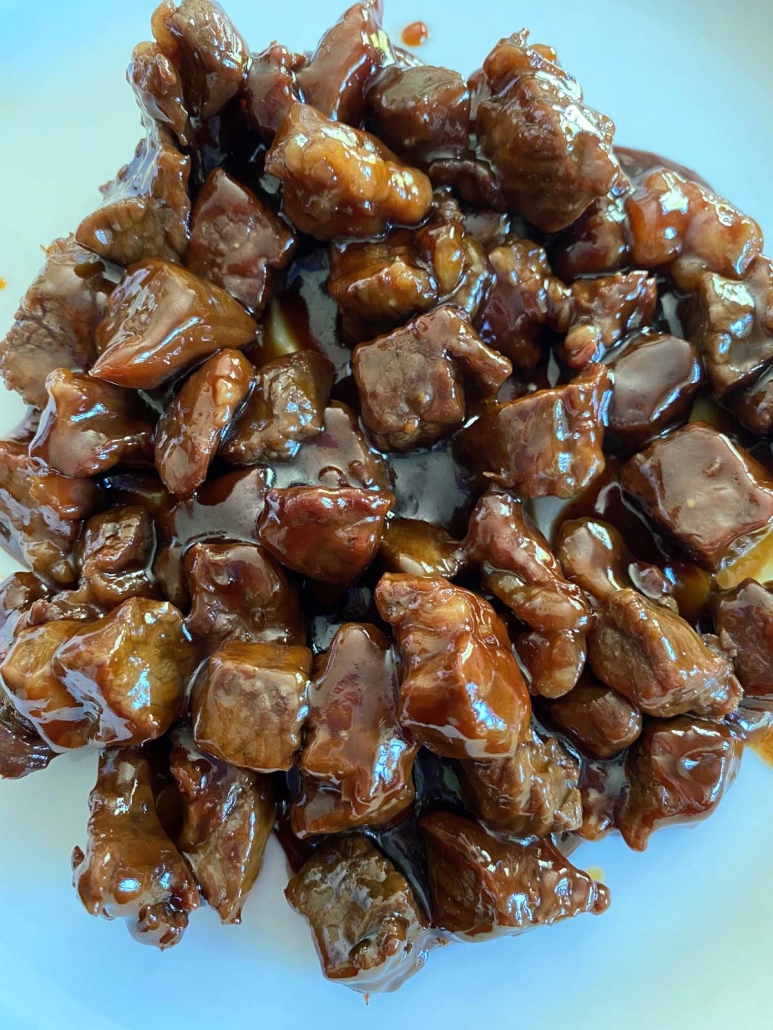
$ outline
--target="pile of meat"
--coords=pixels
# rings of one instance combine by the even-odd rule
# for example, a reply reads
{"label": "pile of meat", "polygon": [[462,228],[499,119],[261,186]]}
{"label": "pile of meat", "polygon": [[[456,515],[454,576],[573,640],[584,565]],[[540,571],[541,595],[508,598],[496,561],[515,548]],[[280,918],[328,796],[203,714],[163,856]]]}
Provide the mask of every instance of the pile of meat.
{"label": "pile of meat", "polygon": [[[591,108],[550,47],[531,43],[525,30],[499,42],[471,77],[421,63],[392,44],[382,28],[380,0],[355,3],[307,55],[275,43],[255,54],[213,0],[163,1],[152,17],[153,40],[136,46],[127,74],[143,113],[145,135],[95,211],[51,247],[0,349],[2,377],[30,405],[26,421],[0,443],[0,536],[25,567],[0,587],[0,775],[20,778],[76,747],[100,749],[85,844],[73,851],[74,886],[89,913],[124,918],[136,939],[165,948],[178,942],[202,901],[236,923],[274,830],[294,870],[286,898],[310,923],[326,975],[363,992],[397,987],[439,942],[511,934],[609,906],[608,890],[568,860],[574,846],[617,829],[632,848],[643,849],[655,828],[711,813],[736,774],[744,744],[766,728],[773,689],[773,590],[732,570],[764,547],[773,514],[773,270],[758,226],[680,165],[613,145],[614,123]],[[543,497],[566,501],[550,526]]]}

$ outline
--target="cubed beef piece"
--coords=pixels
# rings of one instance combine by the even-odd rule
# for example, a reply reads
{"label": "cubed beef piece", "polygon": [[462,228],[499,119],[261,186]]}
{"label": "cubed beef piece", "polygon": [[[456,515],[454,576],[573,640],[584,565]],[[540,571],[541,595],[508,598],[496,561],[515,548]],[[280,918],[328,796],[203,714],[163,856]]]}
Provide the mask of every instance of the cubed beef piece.
{"label": "cubed beef piece", "polygon": [[323,664],[310,684],[308,717],[300,760],[300,793],[291,808],[292,829],[298,837],[344,831],[355,827],[384,825],[412,804],[414,797],[412,769],[417,747],[398,723],[398,674],[390,640],[373,625],[349,623],[337,630]]}
{"label": "cubed beef piece", "polygon": [[511,239],[489,252],[488,258],[496,276],[494,285],[483,305],[476,321],[476,326],[484,343],[507,356],[516,368],[525,371],[535,369],[543,357],[543,332],[546,327],[563,326],[568,315],[571,295],[569,289],[558,279],[553,276],[545,249],[528,239]]}
{"label": "cubed beef piece", "polygon": [[305,647],[235,641],[223,645],[210,657],[195,683],[192,701],[193,730],[197,745],[207,752],[231,764],[259,772],[288,770],[295,764],[301,744],[301,730],[307,714],[307,689],[312,655]]}
{"label": "cubed beef piece", "polygon": [[113,508],[91,518],[85,525],[81,542],[81,583],[93,601],[106,607],[119,604],[131,597],[158,597],[158,587],[151,570],[155,555],[156,535],[152,517],[144,508],[136,507]]}
{"label": "cubed beef piece", "polygon": [[583,590],[594,605],[604,605],[614,592],[630,587],[635,588],[649,598],[676,610],[676,601],[671,597],[674,587],[667,577],[657,566],[634,559],[620,533],[613,525],[597,519],[584,517],[564,522],[560,527],[556,542],[556,553],[565,576]]}
{"label": "cubed beef piece", "polygon": [[29,446],[29,454],[65,476],[79,478],[90,477],[106,471],[119,463],[144,465],[152,460],[156,415],[136,392],[96,380],[87,375],[60,368],[50,373],[46,381],[47,401],[36,433]]}
{"label": "cubed beef piece", "polygon": [[459,542],[455,540],[439,525],[415,519],[393,518],[386,523],[380,549],[380,557],[386,571],[418,576],[454,578],[462,563],[462,554]]}
{"label": "cubed beef piece", "polygon": [[187,629],[200,645],[211,649],[230,640],[260,643],[303,644],[305,635],[295,589],[289,582],[280,565],[259,545],[248,543],[211,543],[195,543],[187,552],[185,562],[188,590],[191,597],[191,609],[186,621]]}
{"label": "cubed beef piece", "polygon": [[180,714],[189,677],[195,665],[194,649],[184,632],[182,614],[169,603],[135,597],[128,600],[97,621],[86,625],[78,624],[78,631],[60,644],[53,657],[52,670],[89,714],[93,723],[88,741],[98,746],[117,743],[137,745],[163,736]]}
{"label": "cubed beef piece", "polygon": [[190,142],[191,129],[183,92],[182,80],[176,67],[154,42],[141,42],[135,46],[127,72],[127,80],[132,87],[138,104],[143,113],[151,118],[160,126],[170,131],[182,147]]}
{"label": "cubed beef piece", "polygon": [[38,626],[21,629],[0,665],[3,683],[20,715],[30,723],[51,749],[61,751],[80,747],[86,744],[93,729],[94,715],[69,691],[52,665],[53,658],[60,647],[83,629],[83,622],[62,619]]}
{"label": "cubed beef piece", "polygon": [[153,773],[149,761],[135,748],[110,748],[101,752],[96,784],[89,797],[88,841],[85,853],[77,846],[72,855],[74,887],[88,913],[109,919],[124,918],[135,941],[164,949],[178,943],[187,927],[189,914],[198,907],[199,899],[196,883],[185,861],[163,828],[155,809],[152,789]]}
{"label": "cubed beef piece", "polygon": [[712,598],[712,611],[715,628],[722,639],[727,639],[735,649],[735,668],[746,695],[753,697],[767,697],[773,695],[773,592],[753,579],[747,579],[730,590],[716,593]]}
{"label": "cubed beef piece", "polygon": [[26,403],[42,408],[47,403],[46,378],[53,369],[65,368],[77,371],[87,370],[96,358],[93,332],[105,312],[107,297],[113,285],[105,276],[106,267],[99,258],[76,244],[71,236],[54,242],[46,251],[46,262],[21,301],[12,326],[0,346],[0,373],[7,387],[21,394]]}
{"label": "cubed beef piece", "polygon": [[723,400],[724,405],[745,428],[759,435],[768,435],[773,429],[773,364],[751,385],[742,388]]}
{"label": "cubed beef piece", "polygon": [[197,541],[211,540],[244,541],[257,542],[258,524],[263,508],[269,477],[267,469],[259,466],[233,472],[206,482],[193,494],[164,510],[157,519],[161,548],[153,569],[167,597],[178,605],[184,605],[187,596],[181,563],[187,549]]}
{"label": "cubed beef piece", "polygon": [[727,715],[735,709],[741,696],[741,689],[728,658],[709,649],[689,624],[668,608],[650,601],[632,589],[625,589],[612,594],[604,608],[598,611],[594,628],[588,639],[588,658],[594,673],[604,683],[628,699],[648,715],[668,718],[690,712],[717,718]]}
{"label": "cubed beef piece", "polygon": [[516,934],[586,912],[599,915],[606,910],[610,901],[608,889],[574,866],[546,839],[529,843],[501,840],[491,834],[479,823],[449,812],[434,812],[422,817],[420,824],[427,851],[434,922],[439,926],[465,939],[475,940],[506,934]]}
{"label": "cubed beef piece", "polygon": [[152,389],[196,362],[222,348],[240,348],[253,341],[257,331],[256,324],[243,308],[224,291],[182,268],[163,261],[151,260],[133,266],[111,296],[107,313],[97,330],[97,346],[100,354],[90,373],[98,379],[136,389]]}
{"label": "cubed beef piece", "polygon": [[595,364],[566,385],[538,391],[510,402],[493,406],[476,421],[460,433],[455,442],[455,452],[460,461],[473,472],[483,474],[505,487],[514,488],[522,498],[530,498],[551,495],[568,498],[582,491],[603,471],[605,463],[601,448],[606,410],[611,388],[609,373],[603,365]]}
{"label": "cubed beef piece", "polygon": [[296,238],[273,212],[246,187],[237,181],[220,167],[210,174],[198,196],[191,217],[191,236],[185,263],[191,271],[221,287],[253,315],[260,315],[273,292],[274,273],[287,265],[296,248]]}
{"label": "cubed beef piece", "polygon": [[95,482],[83,479],[70,479],[54,471],[42,471],[40,465],[28,456],[25,444],[0,439],[0,545],[38,574],[60,585],[70,585],[77,577],[71,552],[80,532],[80,522],[99,506],[99,492]]}
{"label": "cubed beef piece", "polygon": [[715,273],[706,273],[700,278],[693,296],[690,318],[690,336],[701,349],[714,393],[721,398],[740,387],[749,386],[773,360],[773,262],[762,257],[752,265],[745,279],[741,281]]}
{"label": "cubed beef piece", "polygon": [[542,836],[576,830],[582,822],[581,798],[577,787],[580,774],[580,765],[557,739],[544,739],[533,733],[533,739],[525,739],[512,757],[488,762],[462,762],[462,775],[471,810],[494,829],[520,836]]}
{"label": "cubed beef piece", "polygon": [[502,490],[491,488],[478,502],[471,516],[467,536],[461,545],[468,560],[480,566],[486,587],[511,608],[520,620],[535,629],[547,633],[564,630],[585,630],[590,622],[590,608],[581,590],[565,579],[560,566],[547,541],[518,500]]}
{"label": "cubed beef piece", "polygon": [[527,688],[512,652],[506,629],[489,604],[480,597],[445,580],[386,573],[377,587],[375,598],[380,616],[395,627],[396,638],[403,662],[399,715],[401,723],[417,742],[448,758],[492,759],[513,755],[528,731],[531,706]]}
{"label": "cubed beef piece", "polygon": [[252,129],[266,139],[272,139],[288,111],[300,98],[297,82],[297,73],[306,63],[306,57],[292,52],[278,43],[272,43],[266,50],[252,56],[244,89],[245,111]]}
{"label": "cubed beef piece", "polygon": [[353,369],[361,400],[363,420],[382,448],[401,451],[432,442],[458,428],[466,418],[465,390],[484,397],[492,397],[511,371],[510,361],[484,346],[460,309],[441,307],[426,316],[420,316],[392,334],[358,346],[353,355]]}
{"label": "cubed beef piece", "polygon": [[18,779],[49,766],[56,754],[30,724],[18,713],[11,700],[0,693],[0,779]]}
{"label": "cubed beef piece", "polygon": [[586,642],[584,633],[573,630],[560,630],[552,632],[544,632],[535,630],[516,636],[514,643],[520,660],[528,675],[529,690],[533,694],[548,698],[560,697],[572,690],[582,674],[586,659]]}
{"label": "cubed beef piece", "polygon": [[470,130],[470,94],[466,83],[459,73],[446,68],[429,65],[402,67],[394,65],[383,70],[369,88],[367,98],[375,131],[386,143],[408,159],[423,165],[439,158],[457,156],[467,148]]}
{"label": "cubed beef piece", "polygon": [[405,165],[379,140],[365,132],[328,119],[308,105],[296,104],[290,108],[276,135],[266,158],[266,171],[280,179],[285,213],[299,230],[324,241],[340,236],[368,237],[381,234],[390,224],[416,225],[428,214],[432,200],[432,186],[423,172]]}
{"label": "cubed beef piece", "polygon": [[218,352],[208,359],[187,378],[180,390],[168,404],[159,422],[155,443],[155,463],[162,481],[174,496],[187,496],[205,481],[211,462],[218,450],[223,435],[231,424],[252,387],[254,368],[240,351],[226,349]]}
{"label": "cubed beef piece", "polygon": [[178,262],[187,250],[189,232],[190,200],[188,194],[191,158],[178,150],[167,130],[148,127],[147,134],[138,144],[132,162],[120,169],[115,179],[101,188],[103,204],[82,220],[75,233],[77,242],[105,259],[124,266],[153,258]]}
{"label": "cubed beef piece", "polygon": [[[31,572],[18,572],[10,575],[0,583],[0,661],[5,656],[19,631],[30,624],[29,613],[33,605],[39,601],[44,601],[51,597],[52,591],[50,587],[43,579]],[[0,702],[3,695],[0,686]]]}
{"label": "cubed beef piece", "polygon": [[612,394],[609,409],[606,443],[629,454],[638,450],[668,429],[687,422],[695,393],[703,377],[702,365],[696,347],[684,339],[669,334],[647,333],[635,339],[618,353],[610,356],[608,366],[613,372]]}
{"label": "cubed beef piece", "polygon": [[752,262],[762,252],[763,238],[759,225],[701,183],[687,177],[678,170],[660,167],[636,177],[634,188],[626,197],[626,212],[629,224],[632,264],[640,268],[667,268],[681,290],[691,291],[706,270],[731,279],[741,279]]}
{"label": "cubed beef piece", "polygon": [[564,696],[551,702],[548,709],[550,720],[559,730],[567,735],[587,755],[604,759],[613,757],[629,747],[640,735],[642,728],[642,717],[640,712],[626,699],[609,688],[589,680],[580,683]]}
{"label": "cubed beef piece", "polygon": [[335,838],[319,849],[290,881],[285,892],[291,906],[309,921],[325,976],[364,993],[394,990],[424,965],[432,939],[410,885],[391,863],[365,838],[356,835]]}
{"label": "cubed beef piece", "polygon": [[304,100],[327,117],[356,126],[361,122],[366,107],[365,92],[369,83],[382,67],[394,63],[395,57],[389,37],[382,29],[383,0],[365,0],[349,7],[336,24],[324,34],[309,62],[298,71],[296,78]]}
{"label": "cubed beef piece", "polygon": [[376,556],[383,532],[384,522],[394,503],[393,494],[352,488],[332,489],[321,487],[292,487],[285,489],[270,490],[266,496],[266,508],[260,525],[259,538],[263,546],[284,565],[311,578],[344,586],[354,584]]}
{"label": "cubed beef piece", "polygon": [[674,536],[678,542],[706,568],[715,571],[747,551],[761,531],[767,529],[773,517],[773,482],[765,470],[746,452],[708,424],[694,421],[683,428],[655,441],[644,451],[630,459],[622,468],[622,483],[654,520]]}
{"label": "cubed beef piece", "polygon": [[742,741],[725,724],[684,717],[665,721],[655,719],[648,721],[640,738],[628,753],[625,766],[630,789],[619,818],[619,827],[626,842],[633,849],[643,851],[653,831],[669,823],[691,821],[707,815],[717,806],[726,788],[731,784],[737,773],[743,749]]}
{"label": "cubed beef piece", "polygon": [[555,267],[558,275],[566,281],[571,281],[579,276],[615,272],[630,265],[630,235],[625,206],[625,195],[629,185],[622,176],[616,187],[607,195],[594,201],[577,221],[557,238],[554,254]]}
{"label": "cubed beef piece", "polygon": [[321,432],[333,375],[332,364],[316,351],[306,350],[280,357],[260,367],[256,373],[253,391],[220,450],[223,458],[235,464],[286,461],[294,457],[302,443]]}
{"label": "cubed beef piece", "polygon": [[570,300],[567,305],[568,332],[562,346],[564,355],[571,368],[580,369],[602,358],[606,351],[631,331],[648,326],[653,319],[657,302],[657,281],[645,272],[636,271],[627,274],[619,273],[614,276],[578,280],[572,284]]}
{"label": "cubed beef piece", "polygon": [[580,216],[593,201],[607,194],[620,175],[620,168],[612,148],[614,122],[584,104],[582,91],[577,81],[559,66],[554,53],[528,45],[528,33],[524,31],[500,41],[482,65],[486,91],[477,104],[476,129],[481,148],[498,173],[506,200],[531,222],[549,233],[563,229]]}
{"label": "cubed beef piece", "polygon": [[249,59],[249,48],[219,4],[210,0],[185,0],[177,7],[172,0],[163,0],[152,15],[151,23],[153,34],[160,48],[178,69],[183,86],[186,103],[191,114],[206,120],[217,114],[239,91],[242,85]]}
{"label": "cubed beef piece", "polygon": [[170,769],[178,788],[182,802],[182,828],[176,843],[190,863],[204,898],[218,913],[223,923],[240,923],[243,904],[259,873],[266,845],[275,820],[276,806],[271,779],[247,770],[238,769],[198,750],[189,727],[179,726],[171,732]]}

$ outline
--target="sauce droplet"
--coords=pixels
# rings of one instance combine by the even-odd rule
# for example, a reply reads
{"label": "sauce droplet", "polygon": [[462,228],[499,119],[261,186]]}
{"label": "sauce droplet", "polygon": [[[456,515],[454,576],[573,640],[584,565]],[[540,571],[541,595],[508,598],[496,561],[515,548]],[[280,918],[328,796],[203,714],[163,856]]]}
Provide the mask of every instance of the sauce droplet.
{"label": "sauce droplet", "polygon": [[423,44],[429,37],[429,27],[422,21],[415,21],[404,28],[402,32],[402,41],[406,46],[417,47]]}
{"label": "sauce droplet", "polygon": [[6,280],[4,278],[0,277],[0,291],[1,291],[6,288],[7,284]]}

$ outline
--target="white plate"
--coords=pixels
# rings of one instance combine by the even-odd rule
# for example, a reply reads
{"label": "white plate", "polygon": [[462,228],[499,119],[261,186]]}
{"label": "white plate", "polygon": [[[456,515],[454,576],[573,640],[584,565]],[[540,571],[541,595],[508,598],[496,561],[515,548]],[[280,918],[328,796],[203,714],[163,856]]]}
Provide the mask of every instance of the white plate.
{"label": "white plate", "polygon": [[[383,1027],[554,1027],[771,1027],[768,994],[773,953],[773,898],[769,873],[773,842],[772,771],[748,754],[738,782],[715,816],[697,828],[661,832],[644,855],[629,853],[618,838],[581,849],[577,860],[602,869],[614,896],[611,910],[601,918],[584,917],[515,939],[442,949],[431,956],[427,968],[395,995],[364,999],[322,979],[306,926],[284,902],[285,863],[273,845],[240,927],[221,927],[211,910],[197,913],[181,946],[166,954],[134,945],[122,924],[88,918],[70,887],[69,852],[85,838],[86,797],[94,776],[94,756],[81,754],[57,760],[46,772],[0,787],[0,1029],[43,1027],[118,1030],[254,1026],[271,1030]],[[773,76],[773,7],[768,0],[649,0],[648,4],[603,0],[560,0],[516,9],[501,0],[388,0],[387,26],[396,35],[407,22],[423,17],[433,34],[421,57],[471,72],[498,38],[529,24],[535,40],[555,44],[565,66],[578,76],[590,102],[616,119],[619,142],[665,154],[696,169],[773,233],[771,203]],[[96,190],[131,154],[140,128],[123,72],[134,42],[147,37],[152,1],[0,2],[0,274],[9,284],[0,297],[0,334],[6,330],[18,299],[42,260],[38,246],[70,231],[97,202]],[[288,0],[278,4],[230,0],[226,7],[255,50],[277,37],[296,49],[308,48],[340,12],[336,2]],[[12,425],[20,405],[0,393],[2,428]],[[4,558],[0,574],[13,570]]]}

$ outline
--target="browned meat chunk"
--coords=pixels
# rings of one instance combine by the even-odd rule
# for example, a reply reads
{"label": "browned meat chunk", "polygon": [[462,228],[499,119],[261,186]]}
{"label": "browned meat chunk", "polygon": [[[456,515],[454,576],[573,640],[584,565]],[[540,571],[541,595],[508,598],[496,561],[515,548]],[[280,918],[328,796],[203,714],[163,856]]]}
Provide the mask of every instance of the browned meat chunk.
{"label": "browned meat chunk", "polygon": [[176,843],[190,863],[204,898],[218,913],[223,923],[240,923],[243,904],[259,873],[266,845],[274,823],[276,806],[270,779],[250,771],[237,769],[199,751],[188,727],[178,727],[171,733],[172,745],[170,767],[182,799],[183,825]]}
{"label": "browned meat chunk", "polygon": [[737,388],[750,385],[773,360],[773,262],[763,258],[754,263],[743,281],[708,272],[699,279],[693,300],[690,336],[700,346],[714,393],[721,398]]}
{"label": "browned meat chunk", "polygon": [[572,284],[568,318],[569,328],[563,344],[563,352],[571,368],[580,369],[601,358],[606,351],[630,332],[648,325],[652,321],[657,302],[657,281],[643,272],[632,272],[608,277],[579,280]]}
{"label": "browned meat chunk", "polygon": [[152,460],[156,415],[136,393],[94,379],[87,375],[61,368],[51,372],[46,381],[48,397],[37,431],[29,447],[29,454],[65,476],[79,478],[94,476],[120,463],[143,464]]}
{"label": "browned meat chunk", "polygon": [[462,557],[459,542],[453,539],[441,526],[415,519],[394,518],[386,522],[379,555],[387,572],[403,573],[413,576],[423,576],[453,578],[461,567]]}
{"label": "browned meat chunk", "polygon": [[186,593],[181,566],[181,562],[187,549],[195,542],[204,540],[257,541],[258,522],[262,513],[269,472],[261,466],[233,472],[205,483],[193,494],[163,511],[157,519],[162,547],[154,567],[154,572],[162,584],[166,596],[182,606],[186,602]]}
{"label": "browned meat chunk", "polygon": [[624,754],[612,760],[587,759],[583,762],[579,788],[582,797],[583,821],[581,827],[576,831],[579,839],[589,841],[597,841],[603,839],[611,831],[617,828],[621,811],[627,795],[629,787],[624,770]]}
{"label": "browned meat chunk", "polygon": [[224,291],[186,270],[162,261],[147,261],[132,267],[111,296],[107,314],[97,329],[97,344],[100,354],[91,371],[96,378],[135,389],[152,389],[190,365],[222,348],[240,348],[253,341],[256,334],[256,324],[243,308]]}
{"label": "browned meat chunk", "polygon": [[54,241],[47,250],[46,262],[22,299],[12,327],[0,345],[0,373],[7,387],[20,393],[27,404],[43,407],[47,403],[46,380],[48,373],[59,367],[80,371],[88,369],[95,359],[94,330],[105,312],[107,296],[113,286],[105,277],[105,264],[91,253],[76,245],[72,237]]}
{"label": "browned meat chunk", "polygon": [[528,672],[530,693],[547,698],[556,698],[564,695],[576,685],[585,667],[586,655],[585,635],[574,630],[560,630],[550,633],[533,631],[516,636],[515,644],[519,659]]}
{"label": "browned meat chunk", "polygon": [[272,43],[266,50],[252,56],[244,90],[246,113],[252,128],[264,138],[272,139],[292,105],[301,99],[297,84],[297,73],[306,63],[305,56],[293,53],[279,43]]}
{"label": "browned meat chunk", "polygon": [[526,371],[534,369],[543,356],[542,335],[545,327],[564,328],[570,305],[570,291],[561,281],[553,276],[545,250],[530,240],[512,239],[505,244],[497,247],[489,253],[488,257],[496,276],[495,284],[483,305],[476,322],[482,340],[489,346],[505,354],[516,368]]}
{"label": "browned meat chunk", "polygon": [[559,237],[554,255],[556,271],[567,282],[584,275],[615,272],[630,264],[630,236],[625,206],[626,181],[622,179],[608,195],[593,202],[579,219]]}
{"label": "browned meat chunk", "polygon": [[601,448],[604,418],[610,391],[610,375],[603,365],[593,365],[568,384],[527,395],[514,401],[494,406],[457,437],[455,451],[459,460],[473,472],[484,474],[502,486],[515,489],[524,498],[552,495],[568,498],[582,491],[603,471],[605,463]]}
{"label": "browned meat chunk", "polygon": [[762,251],[763,239],[760,227],[732,205],[710,191],[705,185],[691,180],[677,170],[657,168],[637,179],[634,190],[626,197],[626,214],[629,221],[633,264],[641,269],[666,267],[681,290],[692,290],[706,270],[731,279],[741,279],[753,261]]}
{"label": "browned meat chunk", "polygon": [[487,602],[471,592],[450,584],[447,580],[385,574],[377,587],[375,598],[380,616],[394,627],[404,666],[399,713],[400,721],[417,742],[446,757],[483,760],[511,756],[527,733],[531,709],[527,688],[512,653],[506,629]]}
{"label": "browned meat chunk", "polygon": [[696,348],[686,340],[670,335],[647,333],[633,341],[609,361],[608,366],[613,371],[613,386],[609,409],[606,443],[628,453],[636,451],[667,430],[688,420],[694,395],[703,377],[702,365]]}
{"label": "browned meat chunk", "polygon": [[116,743],[139,744],[162,736],[180,714],[188,679],[195,664],[193,648],[184,633],[182,614],[170,604],[144,598],[131,598],[102,618],[89,625],[78,624],[77,632],[61,643],[53,657],[52,670],[83,708],[92,722],[89,741],[100,746]]}
{"label": "browned meat chunk", "polygon": [[171,400],[159,422],[155,445],[155,463],[162,481],[173,495],[187,496],[204,482],[211,462],[218,450],[222,436],[232,422],[250,390],[253,378],[253,365],[238,351],[226,349],[218,352],[204,362],[185,382],[177,395]]}
{"label": "browned meat chunk", "polygon": [[414,801],[414,788],[411,773],[417,746],[409,739],[397,720],[398,680],[395,659],[388,638],[372,625],[347,623],[335,634],[325,660],[309,688],[309,709],[300,761],[300,794],[291,808],[292,828],[297,837],[338,832],[362,826],[385,825]]}
{"label": "browned meat chunk", "polygon": [[223,645],[210,657],[195,684],[192,702],[193,729],[196,743],[207,752],[231,764],[260,772],[288,770],[295,764],[301,744],[301,732],[307,713],[307,690],[311,664],[311,653],[305,647],[235,641]]}
{"label": "browned meat chunk", "polygon": [[16,710],[11,701],[0,693],[0,779],[17,779],[48,766],[56,754],[31,726]]}
{"label": "browned meat chunk", "polygon": [[769,589],[752,579],[747,579],[729,591],[725,591],[715,594],[712,599],[712,611],[715,627],[721,639],[728,640],[736,650],[735,663],[737,673],[746,695],[753,697],[768,697],[773,695],[773,594]]}
{"label": "browned meat chunk", "polygon": [[642,504],[653,519],[667,530],[706,568],[713,571],[748,550],[763,529],[767,529],[773,517],[773,482],[765,470],[749,455],[727,437],[705,423],[694,422],[677,431],[655,441],[644,451],[630,459],[622,469],[622,484]]}
{"label": "browned meat chunk", "polygon": [[752,384],[735,392],[731,396],[724,399],[723,403],[741,424],[752,432],[761,435],[768,435],[773,429],[773,364]]}
{"label": "browned meat chunk", "polygon": [[420,823],[427,849],[434,921],[437,925],[464,938],[470,939],[520,933],[539,925],[547,925],[586,912],[599,915],[606,910],[610,901],[608,889],[574,866],[548,840],[537,840],[531,843],[499,840],[478,823],[449,812],[434,812],[422,818]]}
{"label": "browned meat chunk", "polygon": [[196,543],[188,550],[185,561],[188,588],[191,596],[191,609],[186,621],[187,629],[201,645],[211,649],[230,640],[260,643],[304,644],[304,632],[295,589],[288,581],[280,565],[258,545],[249,543]]}
{"label": "browned meat chunk", "polygon": [[566,695],[553,701],[548,708],[551,722],[577,744],[583,752],[591,756],[604,759],[613,757],[631,745],[640,735],[642,728],[642,718],[640,712],[624,698],[610,689],[594,682],[582,682]]}
{"label": "browned meat chunk", "polygon": [[556,552],[565,576],[584,590],[594,605],[604,605],[615,591],[633,587],[651,599],[676,609],[676,602],[670,597],[674,587],[662,571],[656,566],[634,559],[619,531],[610,524],[597,519],[581,518],[564,522],[559,531],[556,544]]}
{"label": "browned meat chunk", "polygon": [[351,6],[333,27],[324,34],[309,62],[298,71],[296,78],[305,101],[329,118],[358,126],[365,112],[365,92],[369,83],[383,66],[394,62],[394,55],[389,37],[382,31],[383,0],[365,0]]}
{"label": "browned meat chunk", "polygon": [[160,48],[178,69],[182,82],[187,105],[191,113],[204,120],[216,115],[241,88],[249,58],[249,48],[218,3],[208,0],[184,0],[177,8],[172,0],[164,0],[154,12],[151,20],[152,30]]}
{"label": "browned meat chunk", "polygon": [[71,553],[79,533],[81,520],[89,515],[98,505],[99,497],[98,488],[92,481],[69,479],[54,471],[42,471],[36,461],[30,458],[23,443],[0,440],[0,545],[38,574],[61,585],[71,584],[77,578]]}
{"label": "browned meat chunk", "polygon": [[178,943],[187,927],[189,913],[198,907],[199,899],[195,881],[184,860],[162,827],[154,808],[151,765],[137,748],[112,748],[101,752],[96,787],[91,791],[86,853],[76,846],[73,853],[74,885],[85,908],[91,915],[127,919],[130,933],[138,942],[166,948]]}
{"label": "browned meat chunk", "polygon": [[221,287],[253,315],[260,315],[273,292],[274,273],[287,265],[296,247],[296,238],[276,215],[246,187],[236,181],[219,167],[210,174],[198,196],[191,217],[191,236],[185,263],[191,271]]}
{"label": "browned meat chunk", "polygon": [[588,658],[594,673],[604,683],[650,715],[667,718],[688,712],[717,718],[727,715],[736,708],[742,694],[728,658],[709,649],[688,623],[669,609],[651,602],[633,590],[625,589],[612,594],[604,608],[598,611],[594,628],[588,639]]}
{"label": "browned meat chunk", "polygon": [[423,966],[432,942],[421,911],[405,878],[362,836],[346,836],[334,839],[319,849],[290,881],[285,892],[289,902],[310,924],[325,976],[332,980],[342,981],[355,990],[367,993],[394,990]]}
{"label": "browned meat chunk", "polygon": [[542,836],[576,830],[582,822],[581,798],[577,788],[581,767],[564,747],[554,738],[543,739],[534,734],[532,739],[523,740],[512,757],[488,762],[463,762],[463,777],[472,810],[494,829],[520,836]]}
{"label": "browned meat chunk", "polygon": [[[29,613],[33,605],[39,601],[46,601],[51,595],[51,590],[41,578],[30,572],[18,572],[9,576],[0,583],[0,661],[6,655],[15,637],[20,630],[30,624]],[[0,686],[0,701],[2,701],[2,690]]]}
{"label": "browned meat chunk", "polygon": [[147,135],[138,143],[133,161],[118,172],[116,179],[102,187],[103,205],[82,220],[76,231],[75,237],[78,243],[106,259],[125,266],[152,258],[178,262],[187,249],[190,202],[188,193],[191,159],[176,148],[170,134],[162,129],[148,127]]}
{"label": "browned meat chunk", "polygon": [[140,109],[160,126],[170,131],[182,146],[189,144],[190,128],[181,79],[176,67],[154,42],[142,42],[135,46],[127,72],[127,79],[133,88]]}
{"label": "browned meat chunk", "polygon": [[510,205],[543,230],[550,232],[561,230],[578,218],[595,199],[605,196],[620,176],[620,168],[611,146],[615,127],[611,120],[585,105],[579,83],[559,66],[554,52],[528,45],[528,33],[524,31],[500,41],[483,63],[486,91],[477,105],[476,130],[481,147],[500,177],[502,190]]}
{"label": "browned meat chunk", "polygon": [[353,358],[353,369],[361,400],[363,420],[381,448],[401,451],[432,442],[458,428],[465,419],[465,389],[484,397],[493,396],[511,371],[510,361],[484,346],[459,308],[441,307],[426,316],[420,316],[389,335],[356,347]]}
{"label": "browned meat chunk", "polygon": [[321,487],[292,487],[287,489],[270,490],[266,496],[266,506],[259,532],[260,541],[283,565],[311,578],[345,586],[354,584],[374,559],[382,537],[385,518],[395,503],[391,493],[350,488],[332,489]]}
{"label": "browned meat chunk", "polygon": [[492,487],[478,503],[471,516],[467,537],[462,545],[469,560],[480,566],[486,587],[511,608],[521,621],[537,630],[548,633],[564,630],[585,630],[590,623],[590,608],[580,589],[566,580],[548,542],[524,509],[522,503],[504,491]]}
{"label": "browned meat chunk", "polygon": [[324,241],[341,236],[370,237],[382,233],[390,223],[416,225],[428,214],[432,200],[432,187],[424,173],[405,165],[381,142],[367,133],[327,119],[308,105],[296,104],[288,112],[266,157],[266,171],[278,177],[282,184],[284,211],[298,229]]}
{"label": "browned meat chunk", "polygon": [[426,65],[403,67],[393,65],[380,73],[368,91],[367,97],[376,133],[398,152],[421,166],[438,158],[455,156],[467,149],[470,130],[470,93],[464,80],[458,72],[441,67]]}
{"label": "browned meat chunk", "polygon": [[286,461],[294,457],[301,443],[322,431],[326,404],[332,383],[333,370],[329,360],[314,351],[299,351],[269,362],[257,371],[254,389],[221,449],[221,456],[235,464]]}
{"label": "browned meat chunk", "polygon": [[344,405],[336,402],[324,411],[322,431],[304,441],[293,460],[287,463],[275,465],[273,483],[280,488],[296,485],[321,485],[332,489],[350,487],[374,490],[391,490],[391,470],[383,457],[371,448],[359,428],[356,414]]}
{"label": "browned meat chunk", "polygon": [[158,589],[151,570],[155,554],[156,535],[152,517],[143,507],[113,508],[91,518],[86,524],[81,542],[81,581],[89,596],[98,604],[108,607],[119,604],[131,597],[158,597]]}
{"label": "browned meat chunk", "polygon": [[0,665],[3,682],[13,701],[14,707],[34,728],[53,750],[60,751],[85,746],[93,727],[93,717],[65,686],[57,672],[51,665],[58,648],[83,629],[83,623],[71,620],[57,620],[44,625],[21,630]]}
{"label": "browned meat chunk", "polygon": [[653,831],[669,823],[693,820],[708,815],[718,804],[725,790],[736,777],[744,745],[726,725],[683,717],[670,721],[652,720],[648,722],[641,737],[629,752],[626,762],[626,773],[631,786],[619,820],[619,827],[626,842],[632,849],[643,851]]}

